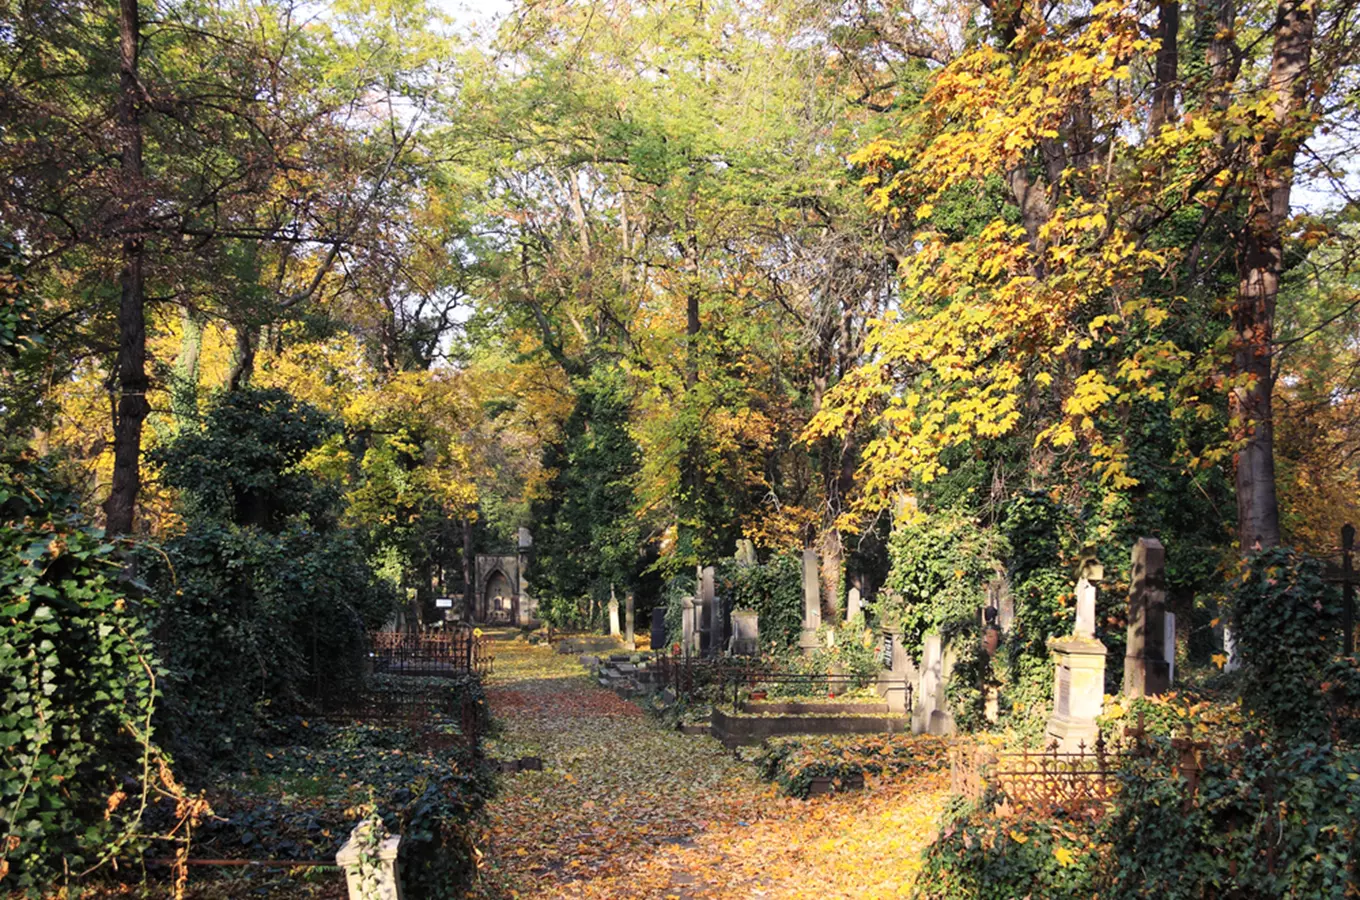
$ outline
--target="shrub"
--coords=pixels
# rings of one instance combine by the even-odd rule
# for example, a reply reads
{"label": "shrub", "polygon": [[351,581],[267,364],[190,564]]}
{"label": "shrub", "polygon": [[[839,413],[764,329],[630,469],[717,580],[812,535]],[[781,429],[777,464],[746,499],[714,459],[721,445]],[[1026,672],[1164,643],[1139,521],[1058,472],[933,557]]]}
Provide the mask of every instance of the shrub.
{"label": "shrub", "polygon": [[1321,740],[1330,728],[1329,707],[1321,687],[1334,658],[1341,651],[1340,611],[1335,592],[1323,582],[1321,564],[1286,548],[1270,548],[1245,560],[1233,585],[1232,620],[1242,663],[1241,682],[1243,705],[1278,735],[1299,735]]}
{"label": "shrub", "polygon": [[845,735],[832,737],[797,737],[775,738],[766,742],[753,761],[763,778],[777,782],[788,795],[806,798],[814,777],[827,777],[842,782],[854,775],[863,775],[908,777],[942,769],[948,764],[948,744],[941,738],[913,735]]}
{"label": "shrub", "polygon": [[925,633],[938,631],[946,642],[977,637],[984,583],[1000,571],[1000,558],[1006,543],[995,533],[978,525],[975,520],[962,511],[949,510],[935,514],[921,514],[894,529],[889,542],[890,570],[886,585],[889,590],[880,595],[875,611],[881,621],[901,626],[908,651],[919,660]]}
{"label": "shrub", "polygon": [[317,533],[299,521],[277,534],[210,520],[197,520],[184,535],[168,539],[161,551],[142,554],[143,575],[161,601],[149,614],[157,649],[167,669],[158,721],[170,744],[184,761],[200,765],[249,743],[276,713],[294,709],[319,684],[358,680],[363,666],[366,634],[384,622],[395,602],[389,586],[375,579],[356,540],[348,532]]}
{"label": "shrub", "polygon": [[748,567],[739,566],[734,560],[725,560],[719,569],[717,591],[731,609],[743,608],[752,609],[758,613],[761,644],[781,650],[796,646],[801,629],[803,618],[802,563],[799,557],[783,555],[771,558],[767,563]]}
{"label": "shrub", "polygon": [[53,486],[44,469],[30,460],[0,460],[0,698],[0,885],[35,893],[54,878],[83,871],[114,855],[138,835],[142,793],[161,759],[150,738],[157,670],[147,635],[137,616],[138,602],[120,589],[114,547],[74,511],[74,504]]}

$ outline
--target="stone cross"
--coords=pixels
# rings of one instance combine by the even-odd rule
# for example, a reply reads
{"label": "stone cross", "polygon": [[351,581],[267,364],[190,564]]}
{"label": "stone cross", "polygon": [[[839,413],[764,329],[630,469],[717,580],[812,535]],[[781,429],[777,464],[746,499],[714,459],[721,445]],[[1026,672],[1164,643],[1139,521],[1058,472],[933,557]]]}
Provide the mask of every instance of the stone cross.
{"label": "stone cross", "polygon": [[1094,638],[1095,634],[1096,599],[1097,593],[1096,582],[1103,580],[1103,567],[1092,555],[1088,555],[1082,562],[1076,587],[1076,620],[1073,635],[1085,638]]}
{"label": "stone cross", "polygon": [[861,594],[859,588],[855,587],[851,587],[848,592],[847,599],[846,617],[848,621],[861,613]]}
{"label": "stone cross", "polygon": [[608,604],[608,608],[610,632],[610,637],[618,637],[621,635],[619,615],[619,605],[611,584],[611,596]]}
{"label": "stone cross", "polygon": [[1133,548],[1127,640],[1123,687],[1124,694],[1129,697],[1160,695],[1170,689],[1170,669],[1167,662],[1166,631],[1165,548],[1156,538],[1140,538]]}
{"label": "stone cross", "polygon": [[821,625],[821,596],[817,554],[815,550],[808,548],[803,550],[802,563],[802,576],[804,595],[804,608],[803,625],[799,645],[805,654],[810,655],[816,652],[818,645],[816,633]]}

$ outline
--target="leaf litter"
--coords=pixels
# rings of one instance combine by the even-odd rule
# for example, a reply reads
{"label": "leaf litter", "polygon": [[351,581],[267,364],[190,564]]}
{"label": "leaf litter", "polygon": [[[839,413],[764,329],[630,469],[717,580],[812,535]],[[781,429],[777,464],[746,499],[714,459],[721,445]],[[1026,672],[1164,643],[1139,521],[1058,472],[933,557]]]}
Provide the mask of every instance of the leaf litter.
{"label": "leaf litter", "polygon": [[867,778],[866,790],[799,801],[785,796],[711,738],[671,732],[636,706],[591,682],[575,658],[515,640],[499,640],[488,696],[503,730],[499,746],[535,748],[543,757],[544,771],[504,776],[481,841],[485,859],[475,898],[879,898],[908,896],[919,865],[920,850],[935,836],[936,821],[948,795],[946,773],[928,771],[909,778]]}

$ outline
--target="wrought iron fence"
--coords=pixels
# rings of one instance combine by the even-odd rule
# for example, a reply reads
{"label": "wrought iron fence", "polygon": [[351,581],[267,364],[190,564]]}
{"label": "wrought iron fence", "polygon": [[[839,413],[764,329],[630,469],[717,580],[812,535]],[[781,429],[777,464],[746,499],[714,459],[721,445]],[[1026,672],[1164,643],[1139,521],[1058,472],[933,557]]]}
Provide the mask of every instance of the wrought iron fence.
{"label": "wrought iron fence", "polygon": [[[1022,810],[1043,814],[1057,812],[1072,816],[1101,816],[1111,809],[1123,786],[1118,774],[1131,759],[1149,756],[1155,752],[1147,737],[1141,712],[1136,726],[1124,729],[1128,747],[1113,753],[1100,734],[1090,748],[1081,743],[1076,752],[1060,752],[1056,741],[1040,751],[999,752],[987,745],[957,745],[950,750],[952,792],[974,801],[980,800],[990,791],[995,795],[997,814],[1006,815]],[[1183,802],[1187,807],[1195,801],[1209,743],[1181,737],[1168,742],[1176,757],[1171,769],[1183,782]]]}
{"label": "wrought iron fence", "polygon": [[1117,773],[1119,757],[1108,752],[1104,741],[1099,738],[1091,749],[1081,745],[1077,752],[1059,752],[1056,743],[1044,750],[999,753],[989,746],[954,746],[950,752],[952,791],[973,801],[979,800],[990,790],[996,794],[998,812],[1003,815],[1022,809],[1039,813],[1060,812],[1070,816],[1103,814],[1120,789]]}
{"label": "wrought iron fence", "polygon": [[463,672],[471,672],[481,675],[490,675],[493,669],[494,657],[490,654],[488,643],[467,624],[457,624],[449,631],[416,633],[400,632],[377,632],[370,637],[371,654],[376,672],[389,674],[434,676],[451,675]]}

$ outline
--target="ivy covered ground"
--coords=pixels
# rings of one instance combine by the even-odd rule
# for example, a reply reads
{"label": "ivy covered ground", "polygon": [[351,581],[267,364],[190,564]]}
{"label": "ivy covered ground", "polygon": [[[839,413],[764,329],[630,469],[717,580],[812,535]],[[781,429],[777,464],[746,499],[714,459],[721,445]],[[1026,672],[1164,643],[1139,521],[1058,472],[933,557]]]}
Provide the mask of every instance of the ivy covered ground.
{"label": "ivy covered ground", "polygon": [[870,777],[868,790],[803,800],[789,798],[709,737],[682,735],[590,681],[575,658],[501,634],[495,645],[496,670],[487,693],[504,732],[490,751],[504,757],[542,755],[545,770],[504,776],[483,841],[482,897],[768,897],[893,897],[906,895],[919,868],[919,851],[934,835],[934,826],[947,794],[947,773],[938,772],[886,783]]}

